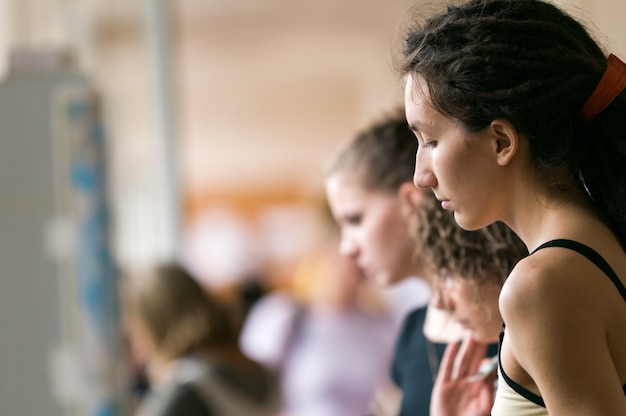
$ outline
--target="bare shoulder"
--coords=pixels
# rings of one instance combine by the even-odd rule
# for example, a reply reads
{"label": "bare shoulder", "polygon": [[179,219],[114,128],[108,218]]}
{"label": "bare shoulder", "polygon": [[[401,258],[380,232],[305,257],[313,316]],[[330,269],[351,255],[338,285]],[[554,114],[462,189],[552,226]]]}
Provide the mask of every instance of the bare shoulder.
{"label": "bare shoulder", "polygon": [[568,276],[571,280],[573,274],[578,272],[560,253],[556,255],[546,252],[538,252],[521,260],[512,271],[502,290],[500,298],[500,307],[505,320],[518,314],[523,315],[531,309],[536,311],[538,307],[552,305],[558,300],[563,298],[563,290],[569,290]]}
{"label": "bare shoulder", "polygon": [[[617,333],[616,318],[626,316],[624,301],[612,282],[596,265],[585,257],[574,251],[561,248],[542,249],[520,261],[507,280],[502,290],[499,303],[503,319],[511,333],[511,337],[516,339],[516,345],[534,347],[540,343],[547,349],[552,347],[554,354],[570,345],[581,345],[582,341],[589,343],[597,341],[599,345],[589,346],[589,350],[602,348],[601,344],[605,345],[607,334]],[[531,364],[520,359],[521,365]]]}
{"label": "bare shoulder", "polygon": [[591,307],[600,307],[605,304],[607,300],[612,298],[619,302],[619,295],[612,282],[608,279],[603,271],[585,257],[574,251],[557,247],[538,251],[522,260],[517,264],[504,285],[500,299],[500,308],[505,319],[512,314],[527,313],[529,307],[536,311],[553,312],[566,306],[569,313],[579,308],[570,308],[579,305],[585,305]]}
{"label": "bare shoulder", "polygon": [[[510,376],[522,383],[525,388],[542,396],[551,414],[622,414],[625,405],[622,387],[626,381],[626,335],[623,324],[626,320],[624,301],[612,282],[592,261],[574,251],[561,248],[551,248],[538,251],[519,262],[504,285],[500,298],[500,307],[506,326],[506,341],[503,350],[503,364]],[[619,254],[603,250],[620,271],[624,268]]]}

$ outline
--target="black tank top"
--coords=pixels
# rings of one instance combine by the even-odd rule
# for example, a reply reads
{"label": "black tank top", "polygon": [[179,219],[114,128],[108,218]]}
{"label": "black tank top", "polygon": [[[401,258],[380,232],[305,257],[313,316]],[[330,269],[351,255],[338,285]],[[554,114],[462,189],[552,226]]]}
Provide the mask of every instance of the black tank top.
{"label": "black tank top", "polygon": [[[576,241],[565,239],[555,239],[542,244],[530,253],[530,256],[539,250],[550,247],[560,247],[569,249],[575,251],[585,257],[605,273],[614,284],[624,300],[626,301],[626,288],[622,283],[615,272],[601,255],[593,249],[583,244]],[[505,382],[514,390],[519,394],[528,400],[540,406],[545,407],[543,399],[538,395],[526,389],[507,376],[502,367],[499,350],[498,354],[499,358],[499,365],[501,374]],[[500,346],[504,337],[504,324],[503,329],[500,335]],[[626,395],[626,384],[623,387],[624,394]]]}

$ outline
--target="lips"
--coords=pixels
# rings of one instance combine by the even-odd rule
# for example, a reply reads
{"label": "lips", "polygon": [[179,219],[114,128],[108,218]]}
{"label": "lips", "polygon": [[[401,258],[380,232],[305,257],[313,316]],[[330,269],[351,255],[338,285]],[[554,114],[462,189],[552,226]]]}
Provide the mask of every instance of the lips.
{"label": "lips", "polygon": [[371,268],[366,266],[362,264],[358,264],[358,266],[361,270],[363,274],[367,276],[371,275],[372,271]]}
{"label": "lips", "polygon": [[442,198],[435,193],[435,198],[440,202],[443,209],[448,209],[450,205],[450,200],[449,200]]}
{"label": "lips", "polygon": [[462,328],[463,326],[463,329],[471,329],[471,325],[470,321],[466,320],[457,320],[457,321]]}

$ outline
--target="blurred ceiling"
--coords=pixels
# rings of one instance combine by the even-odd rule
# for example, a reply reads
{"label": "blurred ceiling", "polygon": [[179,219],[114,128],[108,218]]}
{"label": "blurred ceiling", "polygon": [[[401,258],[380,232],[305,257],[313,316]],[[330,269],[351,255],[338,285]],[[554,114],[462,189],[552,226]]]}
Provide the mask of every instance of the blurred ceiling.
{"label": "blurred ceiling", "polygon": [[[398,25],[414,1],[350,0],[322,0],[311,2],[280,0],[207,1],[179,0],[169,3],[172,20],[173,60],[176,93],[177,127],[179,133],[182,175],[185,185],[196,192],[228,188],[243,191],[281,187],[311,188],[319,192],[321,180],[321,164],[338,143],[398,99],[400,91],[391,63],[391,44]],[[102,51],[96,69],[98,79],[111,90],[119,88],[111,84],[111,77],[117,75],[124,91],[136,90],[135,98],[148,93],[138,90],[145,81],[132,74],[122,75],[121,65],[130,66],[130,60],[135,59],[135,68],[142,53],[144,16],[149,2],[115,2],[99,2],[94,27],[96,42]],[[139,103],[123,111],[117,105],[114,109],[125,126],[146,118]],[[144,145],[138,145],[137,158],[149,153]],[[104,70],[103,66],[112,65],[117,60],[117,70]],[[136,139],[127,138],[123,143],[136,143]],[[120,62],[124,53],[127,64]]]}

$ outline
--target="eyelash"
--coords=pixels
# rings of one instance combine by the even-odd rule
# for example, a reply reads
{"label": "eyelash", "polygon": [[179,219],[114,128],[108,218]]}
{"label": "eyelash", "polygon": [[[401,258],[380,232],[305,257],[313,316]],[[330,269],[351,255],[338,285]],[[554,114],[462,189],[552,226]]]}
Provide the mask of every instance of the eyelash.
{"label": "eyelash", "polygon": [[359,225],[361,221],[361,216],[359,215],[355,215],[347,217],[346,221],[348,224],[355,225]]}
{"label": "eyelash", "polygon": [[427,148],[433,148],[436,146],[437,142],[434,140],[432,140],[427,142],[417,132],[414,133],[419,142],[421,140],[424,142],[422,146],[422,147]]}

